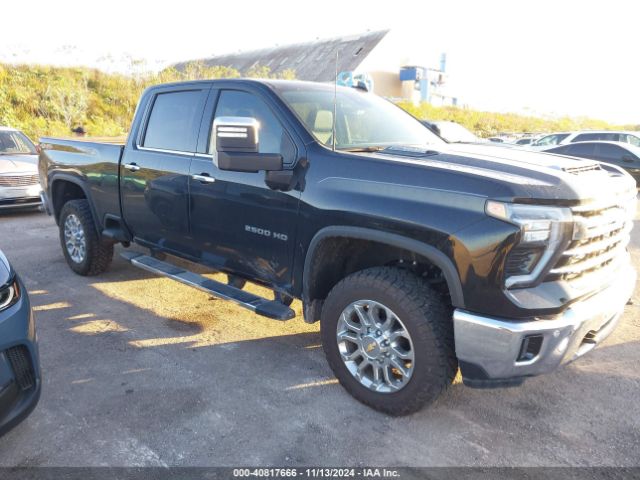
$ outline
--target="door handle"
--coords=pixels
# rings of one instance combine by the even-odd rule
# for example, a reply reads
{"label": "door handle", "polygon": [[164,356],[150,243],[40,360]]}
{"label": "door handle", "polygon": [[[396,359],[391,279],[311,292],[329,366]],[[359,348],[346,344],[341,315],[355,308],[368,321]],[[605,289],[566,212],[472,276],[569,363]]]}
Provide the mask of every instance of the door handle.
{"label": "door handle", "polygon": [[210,176],[209,174],[203,173],[201,174],[193,174],[192,177],[193,179],[198,181],[202,183],[213,183],[215,182],[215,178]]}
{"label": "door handle", "polygon": [[133,172],[139,171],[142,168],[133,163],[129,163],[131,164],[125,164],[124,167],[125,168]]}

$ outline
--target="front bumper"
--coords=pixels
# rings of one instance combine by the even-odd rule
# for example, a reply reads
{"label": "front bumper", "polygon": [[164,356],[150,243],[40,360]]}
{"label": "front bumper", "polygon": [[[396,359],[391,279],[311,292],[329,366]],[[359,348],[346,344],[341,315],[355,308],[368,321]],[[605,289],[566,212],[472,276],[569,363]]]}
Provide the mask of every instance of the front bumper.
{"label": "front bumper", "polygon": [[[626,304],[634,291],[636,280],[636,272],[630,264],[622,267],[614,282],[603,290],[586,299],[575,302],[560,315],[552,319],[533,319],[526,321],[519,321],[481,316],[460,309],[454,310],[454,328],[456,352],[465,384],[472,386],[496,386],[521,383],[523,378],[550,372],[561,364],[572,361],[588,352],[607,337],[615,328]],[[536,338],[536,351],[526,354],[527,341]]]}
{"label": "front bumper", "polygon": [[42,191],[40,185],[30,185],[32,186],[18,187],[0,187],[0,209],[27,208],[41,206],[41,199],[40,195]]}
{"label": "front bumper", "polygon": [[18,280],[21,292],[21,296],[18,302],[6,310],[0,312],[0,435],[2,435],[26,418],[36,406],[40,397],[41,381],[38,350],[37,346],[34,319],[27,292],[23,284]]}

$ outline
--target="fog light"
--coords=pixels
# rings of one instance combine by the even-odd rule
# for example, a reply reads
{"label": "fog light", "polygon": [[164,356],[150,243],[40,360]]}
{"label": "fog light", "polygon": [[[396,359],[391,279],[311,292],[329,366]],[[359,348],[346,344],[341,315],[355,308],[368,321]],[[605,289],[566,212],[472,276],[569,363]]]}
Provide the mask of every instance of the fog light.
{"label": "fog light", "polygon": [[544,335],[538,334],[536,335],[530,335],[524,338],[522,342],[519,355],[518,354],[517,362],[521,362],[530,361],[536,358],[540,352],[543,341]]}
{"label": "fog light", "polygon": [[505,275],[508,277],[529,274],[533,270],[544,251],[541,247],[535,247],[520,246],[513,249],[509,254],[505,263]]}

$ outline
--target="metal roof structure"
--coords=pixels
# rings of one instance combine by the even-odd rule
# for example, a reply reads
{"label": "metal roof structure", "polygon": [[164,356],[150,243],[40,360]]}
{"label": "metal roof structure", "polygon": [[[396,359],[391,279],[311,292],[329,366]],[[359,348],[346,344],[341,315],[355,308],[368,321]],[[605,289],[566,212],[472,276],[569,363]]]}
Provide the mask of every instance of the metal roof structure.
{"label": "metal roof structure", "polygon": [[[338,59],[338,72],[347,71],[354,71],[387,34],[390,30],[380,30],[356,35],[326,39],[243,52],[215,56],[199,60],[210,66],[219,65],[233,68],[244,74],[252,68],[263,66],[270,67],[270,74],[278,74],[289,69],[294,70],[296,79],[321,82],[334,81],[336,66],[336,52],[339,52]],[[183,69],[187,62],[182,62],[175,65],[178,70]]]}

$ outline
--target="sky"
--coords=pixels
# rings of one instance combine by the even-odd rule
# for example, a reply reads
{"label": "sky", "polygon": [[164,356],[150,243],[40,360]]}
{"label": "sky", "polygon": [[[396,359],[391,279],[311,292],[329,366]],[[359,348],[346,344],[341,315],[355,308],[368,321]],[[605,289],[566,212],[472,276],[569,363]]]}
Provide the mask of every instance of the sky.
{"label": "sky", "polygon": [[464,0],[344,1],[325,0],[314,2],[301,0],[181,1],[113,0],[100,2],[68,0],[21,0],[4,3],[0,9],[0,62],[95,65],[106,70],[122,70],[129,67],[132,59],[144,61],[144,68],[157,69],[170,63],[225,53],[363,32],[368,30],[389,29],[400,34],[411,57],[435,67],[440,53],[447,52],[450,89],[465,105],[486,110],[552,115],[588,116],[618,123],[640,124],[640,0],[579,1],[569,0]]}

